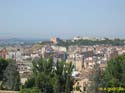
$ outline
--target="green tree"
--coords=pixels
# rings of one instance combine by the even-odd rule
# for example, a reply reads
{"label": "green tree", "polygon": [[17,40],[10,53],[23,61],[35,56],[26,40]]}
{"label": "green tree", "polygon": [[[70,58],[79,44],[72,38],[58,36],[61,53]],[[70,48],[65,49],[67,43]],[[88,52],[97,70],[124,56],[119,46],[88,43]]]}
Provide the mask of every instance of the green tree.
{"label": "green tree", "polygon": [[[65,93],[70,93],[70,92],[73,88],[72,89],[73,84],[71,83],[73,83],[73,79],[71,75],[72,74],[73,66],[70,62],[70,64],[66,64],[65,62],[58,62],[55,64],[53,64],[53,60],[52,58],[46,59],[44,59],[40,58],[42,59],[33,62],[33,77],[35,81],[34,83],[35,87],[38,87],[41,91],[43,93],[62,93],[60,92]],[[28,82],[26,83],[30,83],[32,82]]]}
{"label": "green tree", "polygon": [[108,92],[109,91],[98,91],[97,89],[100,87],[104,88],[123,87],[124,89],[125,85],[125,54],[118,56],[114,58],[107,62],[107,66],[104,72],[100,72],[99,67],[94,68],[96,69],[96,70],[94,74],[94,79],[91,79],[95,81],[93,88],[95,88],[95,92],[93,93],[124,93],[125,91],[121,91],[117,90]]}
{"label": "green tree", "polygon": [[94,69],[92,74],[90,78],[90,79],[92,82],[91,81],[91,86],[89,87],[88,92],[93,93],[99,93],[98,88],[99,88],[101,83],[100,83],[102,79],[103,75],[100,68],[98,63],[96,63],[93,69]]}
{"label": "green tree", "polygon": [[119,86],[124,87],[125,87],[125,55],[120,55],[122,56],[118,56],[113,59],[111,59],[108,63],[108,65],[104,74],[103,81],[104,79],[105,85],[103,86],[110,87],[121,87]]}
{"label": "green tree", "polygon": [[28,79],[25,83],[24,87],[27,88],[35,87],[34,83],[35,85],[35,79],[36,78],[32,77]]}
{"label": "green tree", "polygon": [[46,60],[41,58],[41,59],[36,62],[33,62],[33,72],[35,80],[35,86],[41,89],[42,92],[48,93],[52,91],[53,91],[52,84],[50,82],[51,80],[52,70],[53,72],[52,68],[53,66],[52,59],[48,59]]}
{"label": "green tree", "polygon": [[19,90],[20,84],[20,79],[19,72],[17,70],[16,63],[14,61],[10,61],[12,62],[9,62],[9,64],[4,72],[4,74],[2,84],[2,88],[6,90]]}
{"label": "green tree", "polygon": [[5,70],[8,65],[8,60],[7,60],[0,58],[0,82],[3,78],[3,74]]}

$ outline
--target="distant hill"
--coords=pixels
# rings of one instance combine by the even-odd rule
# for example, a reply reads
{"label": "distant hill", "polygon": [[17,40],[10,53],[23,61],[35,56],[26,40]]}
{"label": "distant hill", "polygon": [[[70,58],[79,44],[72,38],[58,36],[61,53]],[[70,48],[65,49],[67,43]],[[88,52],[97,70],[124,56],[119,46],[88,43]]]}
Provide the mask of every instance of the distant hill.
{"label": "distant hill", "polygon": [[9,39],[0,39],[0,46],[4,46],[2,47],[7,46],[20,45],[28,45],[31,44],[29,45],[36,43],[40,42],[38,41],[43,41],[47,39],[25,39],[15,38],[11,38]]}

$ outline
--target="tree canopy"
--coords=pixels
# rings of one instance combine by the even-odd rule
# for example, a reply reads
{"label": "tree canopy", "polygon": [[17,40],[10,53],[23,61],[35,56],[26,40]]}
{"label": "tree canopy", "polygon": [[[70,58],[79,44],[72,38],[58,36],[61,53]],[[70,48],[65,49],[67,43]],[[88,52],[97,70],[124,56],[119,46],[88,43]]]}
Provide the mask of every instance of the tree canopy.
{"label": "tree canopy", "polygon": [[[107,92],[109,91],[104,89],[107,88],[105,89],[112,88],[121,88],[119,87],[124,88],[125,86],[125,54],[122,55],[118,56],[117,56],[114,58],[107,62],[107,66],[105,70],[106,71],[101,71],[99,67],[100,66],[96,66],[95,70],[96,70],[94,74],[93,73],[94,78],[93,79],[95,83],[94,84],[93,88],[95,88],[95,92],[93,93],[108,93],[106,92],[111,93],[124,93],[125,91],[124,89],[124,91],[118,90],[120,89],[112,90],[109,92]],[[99,91],[99,88],[103,88],[102,91]]]}
{"label": "tree canopy", "polygon": [[3,74],[2,87],[2,89],[7,90],[19,90],[20,88],[20,83],[21,85],[20,81],[20,78],[18,70],[17,72],[16,62],[14,61],[10,61]]}
{"label": "tree canopy", "polygon": [[88,39],[84,40],[80,39],[82,40],[73,40],[75,41],[70,40],[64,41],[66,42],[62,41],[58,42],[57,45],[64,46],[69,47],[67,46],[74,45],[80,45],[78,46],[83,45],[103,45],[101,44],[108,45],[119,46],[123,46],[125,44],[125,40],[117,39],[112,40],[107,38],[103,39],[105,40],[86,40]]}
{"label": "tree canopy", "polygon": [[0,58],[0,82],[3,78],[3,74],[5,70],[8,65],[8,60],[6,60],[2,58]]}
{"label": "tree canopy", "polygon": [[[33,77],[27,81],[25,85],[23,86],[26,88],[38,87],[41,91],[43,93],[70,93],[70,92],[73,88],[73,79],[71,73],[72,75],[72,71],[74,67],[73,66],[70,62],[70,64],[66,64],[65,62],[57,62],[57,64],[53,64],[53,59],[51,58],[47,59],[43,59],[41,58],[40,60],[36,61],[33,62]],[[34,81],[34,85],[33,83]]]}

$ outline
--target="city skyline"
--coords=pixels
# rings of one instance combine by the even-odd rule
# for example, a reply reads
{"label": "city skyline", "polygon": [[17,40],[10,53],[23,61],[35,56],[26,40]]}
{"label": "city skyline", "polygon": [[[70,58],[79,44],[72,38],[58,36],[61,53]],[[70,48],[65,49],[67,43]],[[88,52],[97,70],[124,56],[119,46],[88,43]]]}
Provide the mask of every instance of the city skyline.
{"label": "city skyline", "polygon": [[45,38],[47,39],[52,37],[67,38],[71,38],[76,36],[95,37],[103,37],[120,38],[124,38],[125,34],[125,26],[124,28],[125,22],[125,17],[124,19],[125,13],[125,5],[124,7],[125,1],[123,0],[106,0],[102,1],[98,0],[85,0],[87,1],[79,0],[65,0],[61,1],[55,0],[48,0],[44,1],[40,0],[23,0],[19,1],[15,0],[3,0],[5,1],[0,1],[0,12],[1,10],[0,19],[0,38]]}

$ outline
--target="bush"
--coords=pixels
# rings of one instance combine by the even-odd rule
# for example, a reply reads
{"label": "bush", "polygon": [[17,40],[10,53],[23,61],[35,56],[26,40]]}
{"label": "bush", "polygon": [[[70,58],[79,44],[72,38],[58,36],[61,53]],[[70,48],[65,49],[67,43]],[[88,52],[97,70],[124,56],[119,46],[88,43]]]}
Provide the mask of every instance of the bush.
{"label": "bush", "polygon": [[40,93],[40,92],[39,88],[34,87],[34,88],[25,89],[21,89],[20,92],[21,93]]}

